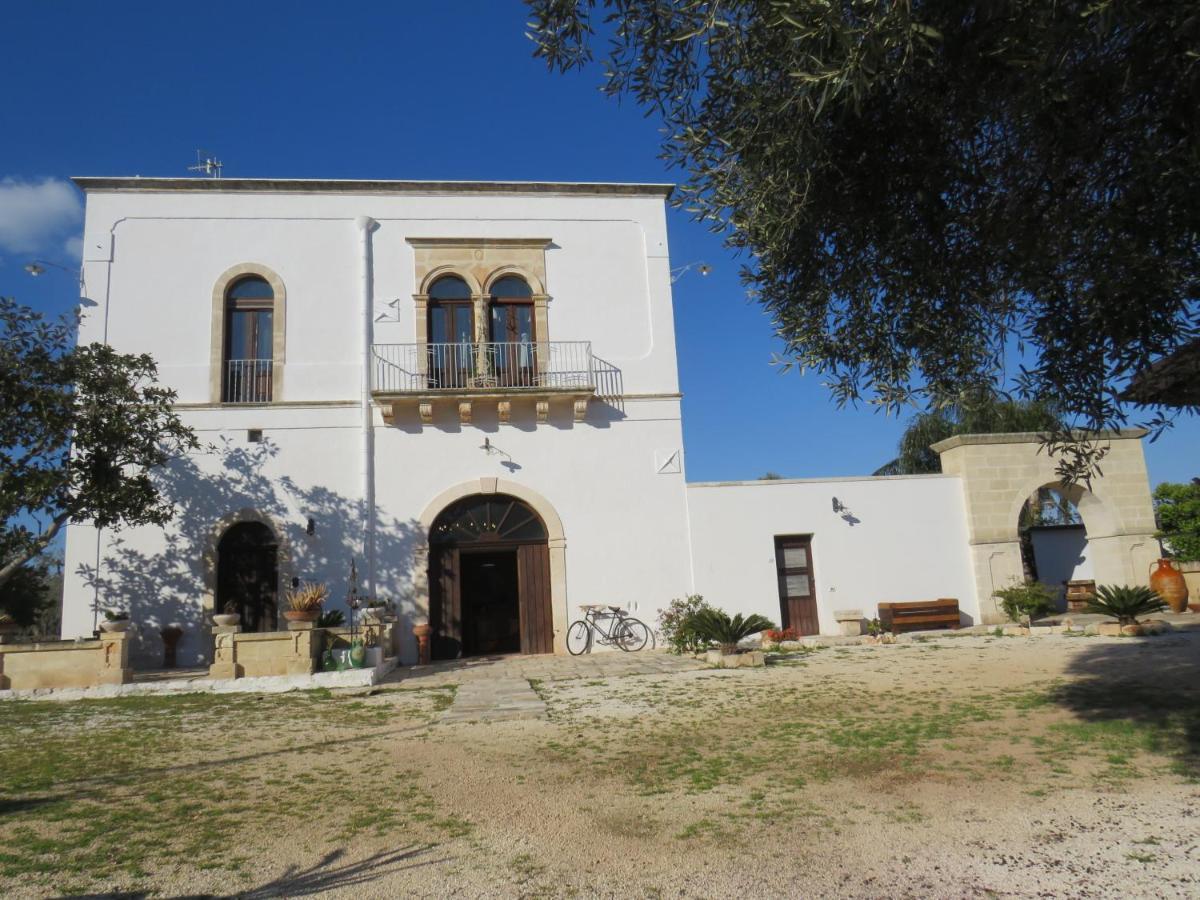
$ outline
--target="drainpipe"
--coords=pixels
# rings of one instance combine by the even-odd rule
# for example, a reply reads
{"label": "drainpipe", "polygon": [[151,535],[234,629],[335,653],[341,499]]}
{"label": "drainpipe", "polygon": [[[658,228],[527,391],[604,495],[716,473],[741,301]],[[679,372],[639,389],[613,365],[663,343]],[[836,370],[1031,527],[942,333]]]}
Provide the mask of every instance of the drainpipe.
{"label": "drainpipe", "polygon": [[355,221],[359,234],[360,262],[360,311],[362,319],[362,369],[361,373],[362,461],[363,530],[362,539],[362,552],[366,569],[367,595],[375,597],[375,512],[373,412],[371,400],[372,352],[372,271],[371,234],[378,222],[367,216],[358,216]]}

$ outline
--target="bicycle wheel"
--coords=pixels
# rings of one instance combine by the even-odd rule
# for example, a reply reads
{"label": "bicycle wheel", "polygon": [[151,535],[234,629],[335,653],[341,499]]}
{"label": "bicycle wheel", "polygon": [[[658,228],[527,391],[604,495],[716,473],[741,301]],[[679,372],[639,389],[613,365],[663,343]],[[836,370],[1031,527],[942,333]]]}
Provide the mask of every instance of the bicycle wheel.
{"label": "bicycle wheel", "polygon": [[589,650],[592,637],[592,632],[590,626],[582,620],[577,620],[569,626],[566,638],[566,644],[568,651],[571,655],[579,655]]}
{"label": "bicycle wheel", "polygon": [[614,640],[621,649],[628,652],[634,652],[642,650],[646,645],[649,639],[649,629],[640,621],[631,617],[625,617],[615,630]]}

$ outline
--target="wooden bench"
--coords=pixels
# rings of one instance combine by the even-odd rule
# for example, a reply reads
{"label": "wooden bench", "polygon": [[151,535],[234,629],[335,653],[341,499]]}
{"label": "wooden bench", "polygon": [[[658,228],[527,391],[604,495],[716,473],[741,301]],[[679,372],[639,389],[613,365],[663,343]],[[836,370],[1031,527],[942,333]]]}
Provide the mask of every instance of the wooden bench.
{"label": "wooden bench", "polygon": [[885,603],[878,603],[878,612],[881,625],[894,634],[904,631],[920,630],[936,628],[958,628],[960,624],[958,601],[954,598],[942,598],[937,600],[927,601]]}

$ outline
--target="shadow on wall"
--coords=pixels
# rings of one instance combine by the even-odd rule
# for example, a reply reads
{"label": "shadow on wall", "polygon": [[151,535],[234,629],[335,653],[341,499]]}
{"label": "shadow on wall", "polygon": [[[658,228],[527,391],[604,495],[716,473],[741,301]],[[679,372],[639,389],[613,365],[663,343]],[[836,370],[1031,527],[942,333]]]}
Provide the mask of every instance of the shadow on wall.
{"label": "shadow on wall", "polygon": [[[204,601],[214,593],[216,581],[215,545],[224,529],[219,524],[242,510],[252,510],[268,520],[279,543],[279,604],[294,578],[327,583],[331,593],[325,609],[346,609],[351,561],[357,562],[360,596],[366,592],[362,539],[363,502],[320,486],[302,487],[289,477],[267,475],[264,470],[280,451],[269,439],[246,446],[225,441],[200,455],[175,460],[156,477],[160,490],[176,504],[176,516],[159,537],[149,539],[147,529],[113,533],[99,569],[82,563],[75,571],[93,588],[97,610],[118,606],[128,610],[136,628],[131,657],[137,668],[157,668],[163,663],[163,644],[159,630],[174,622],[185,629],[177,649],[179,665],[207,664],[211,654],[211,625]],[[375,513],[376,589],[380,596],[396,602],[405,657],[412,657],[411,626],[415,610],[410,582],[414,566],[424,554],[425,536],[418,521],[393,518],[377,505]],[[199,464],[204,457],[217,459],[217,466],[205,472]],[[309,517],[315,521],[315,534],[305,533]]]}
{"label": "shadow on wall", "polygon": [[1171,637],[1129,638],[1086,646],[1066,668],[1072,680],[1052,691],[1053,701],[1087,723],[1078,733],[1081,740],[1100,743],[1097,750],[1126,753],[1132,749],[1156,751],[1172,758],[1175,770],[1188,779],[1200,778],[1200,656],[1196,652],[1200,635],[1194,633]]}

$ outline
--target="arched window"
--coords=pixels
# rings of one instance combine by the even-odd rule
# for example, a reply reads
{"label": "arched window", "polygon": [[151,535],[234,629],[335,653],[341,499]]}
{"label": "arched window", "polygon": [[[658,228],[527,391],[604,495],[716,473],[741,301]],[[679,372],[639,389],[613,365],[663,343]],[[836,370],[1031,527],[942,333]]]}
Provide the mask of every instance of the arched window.
{"label": "arched window", "polygon": [[535,364],[535,330],[534,307],[530,287],[522,278],[510,275],[499,278],[491,287],[489,317],[495,375],[500,385],[515,386],[526,386],[533,383]]}
{"label": "arched window", "polygon": [[268,402],[272,399],[274,291],[266,279],[252,274],[236,281],[227,289],[225,301],[225,330],[223,396],[224,402]]}
{"label": "arched window", "polygon": [[474,309],[470,289],[459,276],[448,275],[440,278],[430,286],[427,312],[428,370],[431,387],[465,387],[472,383],[474,364]]}
{"label": "arched window", "polygon": [[453,544],[457,546],[477,543],[546,541],[547,531],[539,515],[523,501],[506,494],[469,496],[452,504],[439,515],[432,526],[429,539],[434,544]]}

